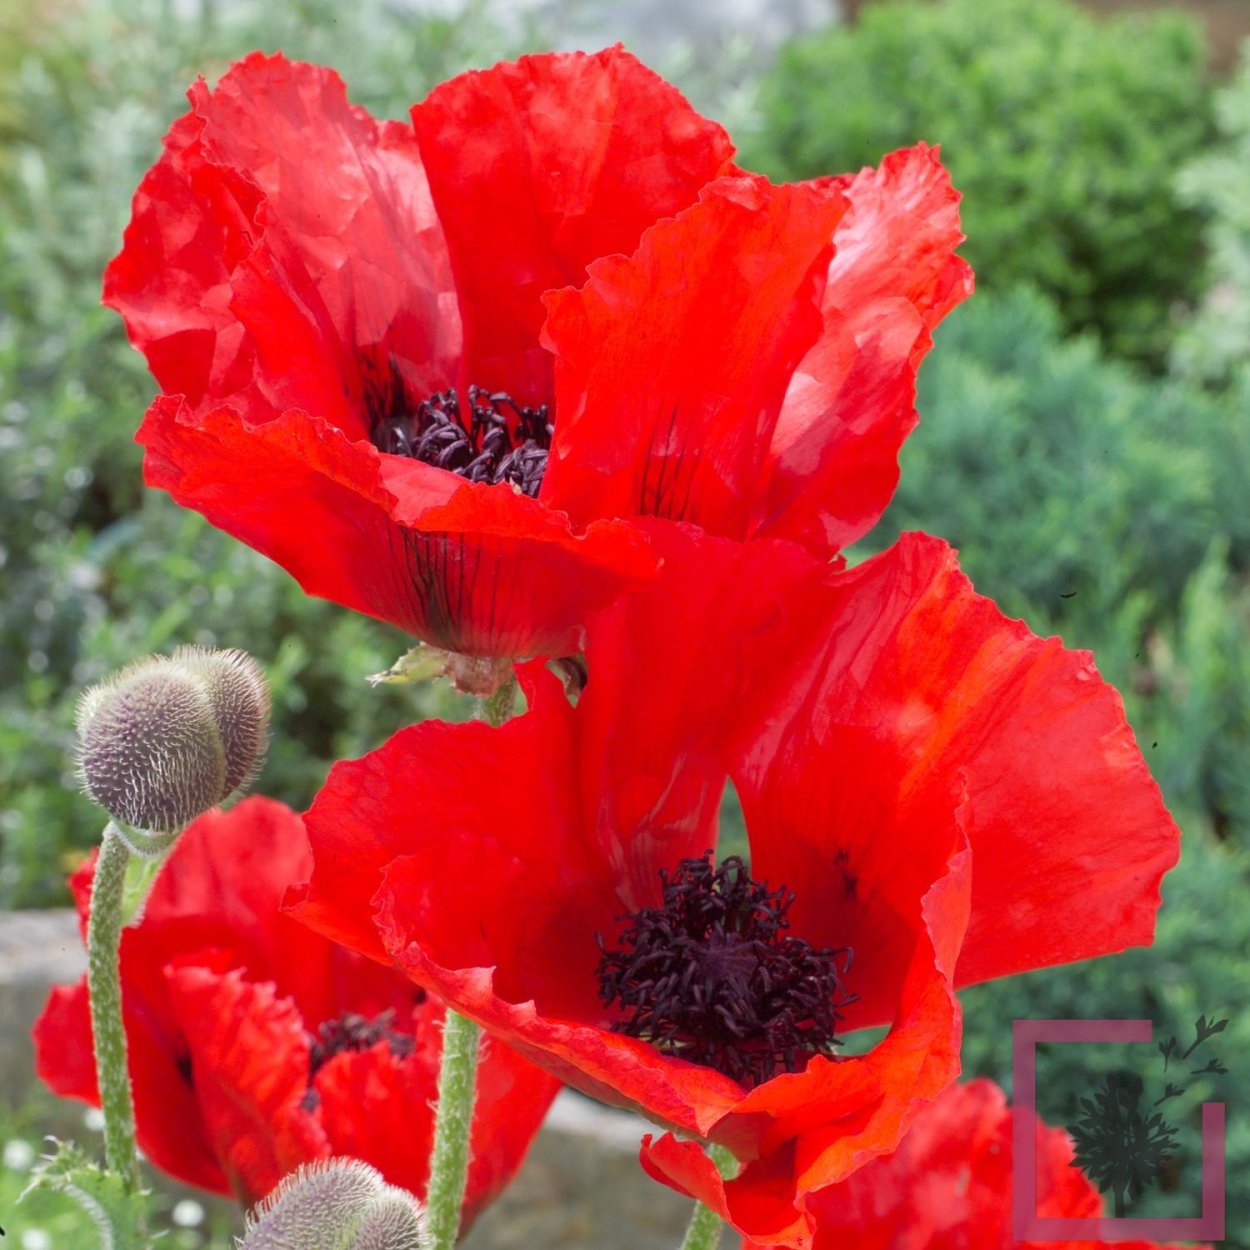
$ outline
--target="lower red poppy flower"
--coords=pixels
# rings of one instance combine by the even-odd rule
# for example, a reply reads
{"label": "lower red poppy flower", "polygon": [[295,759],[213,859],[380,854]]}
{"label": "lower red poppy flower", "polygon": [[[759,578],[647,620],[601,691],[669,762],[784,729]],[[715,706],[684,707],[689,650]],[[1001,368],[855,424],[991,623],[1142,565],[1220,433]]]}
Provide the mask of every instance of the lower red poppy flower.
{"label": "lower red poppy flower", "polygon": [[[951,1087],[918,1117],[894,1153],[871,1161],[845,1181],[812,1195],[809,1206],[816,1227],[811,1250],[996,1250],[1042,1250],[1054,1242],[1018,1242],[1012,1235],[1013,1114],[1002,1091],[989,1080],[981,1079]],[[1101,1216],[1104,1204],[1097,1190],[1073,1164],[1073,1143],[1065,1131],[1037,1123],[1037,1216],[1044,1218],[1086,1219]],[[1106,1241],[1086,1240],[1062,1243],[1070,1250],[1094,1250]],[[1151,1250],[1155,1243],[1123,1242],[1130,1250]],[[743,1250],[761,1250],[754,1243],[744,1242]]]}
{"label": "lower red poppy flower", "polygon": [[[738,1178],[723,1184],[699,1144],[669,1135],[644,1146],[644,1165],[657,1177],[707,1202],[762,1245],[809,1242],[808,1197],[894,1147],[920,1110],[957,1076],[960,1033],[956,984],[1109,952],[1151,940],[1161,875],[1178,857],[1178,834],[1134,744],[1117,694],[1099,679],[1088,656],[1035,637],[972,591],[946,544],[916,534],[853,571],[831,570],[791,543],[736,544],[658,521],[647,532],[665,560],[660,582],[591,621],[588,684],[575,708],[541,667],[524,669],[529,712],[503,727],[428,723],[406,730],[365,759],[337,765],[306,818],[316,864],[298,914],[330,935],[390,963],[570,1084],[683,1132],[728,1146],[744,1164]],[[742,801],[750,844],[749,866],[715,854],[717,807],[727,771]],[[887,1035],[868,1049],[856,1031],[885,1023]]]}
{"label": "lower red poppy flower", "polygon": [[[345,1154],[373,1165],[393,1184],[423,1194],[433,1129],[443,1007],[406,979],[326,940],[278,912],[283,892],[310,870],[310,855],[301,819],[278,802],[252,797],[228,812],[209,812],[186,829],[157,879],[138,922],[122,931],[121,977],[139,1145],[157,1167],[188,1183],[255,1203],[301,1163]],[[558,1088],[557,1082],[492,1038],[481,1066],[464,1218],[471,1219],[512,1179]],[[54,990],[34,1032],[38,1073],[56,1093],[98,1105],[86,982]],[[74,890],[81,914],[86,915],[93,864],[75,875]]]}

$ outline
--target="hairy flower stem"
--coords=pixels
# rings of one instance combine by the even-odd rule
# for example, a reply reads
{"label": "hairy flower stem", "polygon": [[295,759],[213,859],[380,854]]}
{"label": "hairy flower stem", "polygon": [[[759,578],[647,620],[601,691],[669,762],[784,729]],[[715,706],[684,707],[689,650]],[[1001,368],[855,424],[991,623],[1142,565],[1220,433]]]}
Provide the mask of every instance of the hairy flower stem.
{"label": "hairy flower stem", "polygon": [[119,970],[119,949],[122,926],[125,878],[130,852],[120,832],[112,821],[105,829],[93,881],[87,939],[89,1000],[95,1059],[103,1114],[106,1161],[109,1169],[119,1175],[128,1191],[136,1190],[139,1182],[132,1096],[128,1071]]}
{"label": "hairy flower stem", "polygon": [[[444,1026],[433,1151],[431,1159],[422,1250],[452,1250],[458,1233],[470,1154],[470,1132],[475,1098],[476,1074],[479,1058],[479,1028],[476,1023],[448,1009]],[[478,716],[495,728],[510,718],[515,705],[516,681],[512,678],[494,694],[478,701]]]}
{"label": "hairy flower stem", "polygon": [[[680,1250],[717,1250],[723,1225],[720,1217],[707,1207],[700,1203],[695,1208]],[[727,1178],[733,1175],[736,1167],[734,1156],[727,1148],[711,1143],[707,1151],[723,1177]]]}
{"label": "hairy flower stem", "polygon": [[452,1250],[456,1242],[466,1181],[479,1049],[479,1027],[475,1022],[448,1010],[445,1019],[433,1150],[426,1200],[426,1214],[422,1250]]}

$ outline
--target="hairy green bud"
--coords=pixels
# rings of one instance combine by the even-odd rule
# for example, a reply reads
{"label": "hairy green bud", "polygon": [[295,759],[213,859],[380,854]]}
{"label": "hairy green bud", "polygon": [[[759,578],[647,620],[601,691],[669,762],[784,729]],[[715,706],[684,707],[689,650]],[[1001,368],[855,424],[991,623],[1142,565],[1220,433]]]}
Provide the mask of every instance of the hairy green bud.
{"label": "hairy green bud", "polygon": [[421,1206],[409,1192],[387,1185],[378,1171],[354,1159],[335,1159],[310,1164],[287,1176],[249,1217],[244,1238],[237,1244],[240,1250],[418,1250],[422,1226]]}
{"label": "hairy green bud", "polygon": [[76,714],[79,736],[78,762],[85,791],[115,819],[139,830],[173,832],[221,802],[253,777],[263,757],[269,710],[268,690],[259,667],[247,653],[184,647],[171,657],[155,656],[138,661],[84,694]]}

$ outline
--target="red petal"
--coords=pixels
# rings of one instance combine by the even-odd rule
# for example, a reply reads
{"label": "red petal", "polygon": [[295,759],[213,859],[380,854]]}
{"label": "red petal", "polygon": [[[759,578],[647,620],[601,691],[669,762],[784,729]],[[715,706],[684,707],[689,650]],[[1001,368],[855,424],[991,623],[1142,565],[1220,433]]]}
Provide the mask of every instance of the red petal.
{"label": "red petal", "polygon": [[728,537],[743,537],[756,507],[769,443],[793,371],[820,331],[818,306],[831,235],[846,205],[839,193],[808,185],[775,187],[760,178],[723,177],[705,189],[697,205],[648,231],[634,257],[610,257],[593,264],[585,288],[551,293],[544,341],[555,355],[559,418],[542,496],[581,522],[596,516],[656,515],[693,522]]}
{"label": "red petal", "polygon": [[[127,979],[123,993],[129,1067],[134,1095],[138,1145],[158,1168],[189,1184],[221,1194],[231,1190],[215,1157],[185,1067],[186,1055],[178,1051],[163,1020],[151,1013],[145,995],[135,993]],[[98,1108],[100,1102],[94,1057],[86,978],[75,986],[54,988],[33,1032],[36,1054],[36,1073],[58,1096],[78,1099]],[[131,962],[123,953],[123,969]]]}
{"label": "red petal", "polygon": [[137,437],[147,448],[145,479],[288,569],[308,592],[390,622],[440,646],[468,654],[516,656],[571,653],[579,649],[581,620],[632,581],[646,577],[654,567],[641,536],[624,522],[601,522],[575,537],[564,516],[504,487],[474,484],[426,465],[385,455],[300,412],[290,412],[262,426],[249,426],[236,412],[224,408],[197,417],[180,401],[162,397],[154,402]]}
{"label": "red petal", "polygon": [[248,983],[239,970],[220,974],[205,968],[190,966],[169,971],[170,997],[189,1046],[196,1095],[211,1143],[237,1196],[249,1206],[269,1192],[285,1174],[305,1162],[331,1154],[326,1137],[315,1117],[300,1105],[308,1087],[309,1047],[301,1016],[291,1000],[277,998],[272,984]]}
{"label": "red petal", "polygon": [[[810,639],[791,642],[761,703],[742,707],[741,751],[761,769],[770,761],[804,760],[811,741],[863,738],[896,767],[899,793],[948,793],[961,782],[968,797],[962,815],[976,863],[971,920],[957,970],[959,984],[1113,952],[1152,940],[1161,876],[1179,857],[1179,836],[1132,737],[1118,694],[1100,679],[1088,653],[1065,651],[1058,639],[1040,640],[973,591],[948,545],[922,535],[906,535],[894,548],[829,582],[834,598],[812,612]],[[899,851],[902,865],[919,853],[917,843]],[[768,845],[784,855],[780,839]]]}
{"label": "red petal", "polygon": [[166,391],[185,394],[195,410],[228,400],[251,420],[263,420],[288,407],[302,406],[358,436],[363,433],[359,357],[382,346],[426,395],[451,383],[459,348],[459,328],[451,292],[450,264],[412,132],[400,123],[379,123],[348,103],[342,82],[333,71],[254,53],[233,67],[211,92],[201,80],[190,90],[191,112],[172,127],[163,157],[140,185],[123,250],[105,273],[105,301],[125,316],[130,334]]}
{"label": "red petal", "polygon": [[37,1075],[60,1097],[76,1099],[99,1106],[99,1093],[92,1047],[92,1033],[85,976],[76,986],[53,987],[46,1004],[32,1031]]}
{"label": "red petal", "polygon": [[972,290],[972,271],[953,251],[964,237],[959,229],[958,200],[935,150],[922,145],[887,156],[879,169],[836,180],[850,201],[850,210],[838,226],[823,304],[825,332],[800,365],[785,401],[771,447],[773,463],[762,533],[795,539],[818,551],[837,551],[863,535],[881,515],[898,482],[897,451],[916,424],[914,378],[938,322]]}
{"label": "red petal", "polygon": [[548,289],[584,282],[586,266],[598,256],[632,252],[645,228],[691,204],[702,186],[725,170],[734,149],[721,127],[700,117],[675,90],[618,46],[593,55],[562,53],[528,57],[481,72],[466,73],[438,87],[411,112],[430,183],[452,254],[466,338],[461,381],[509,391],[525,404],[547,402],[551,394],[551,362],[537,342],[544,315],[540,297]]}

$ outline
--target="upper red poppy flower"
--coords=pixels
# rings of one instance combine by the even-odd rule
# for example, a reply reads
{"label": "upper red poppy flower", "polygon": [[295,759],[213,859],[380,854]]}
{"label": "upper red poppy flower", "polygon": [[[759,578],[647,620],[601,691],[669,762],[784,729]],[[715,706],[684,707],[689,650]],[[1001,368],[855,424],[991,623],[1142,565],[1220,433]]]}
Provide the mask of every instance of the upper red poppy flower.
{"label": "upper red poppy flower", "polygon": [[[123,1000],[139,1145],[157,1167],[191,1184],[236,1196],[251,1206],[301,1163],[344,1154],[374,1165],[392,1184],[423,1194],[433,1130],[443,1007],[406,979],[324,939],[278,912],[283,892],[310,871],[311,858],[300,817],[274,801],[253,797],[226,813],[210,812],[187,827],[160,873],[138,922],[124,929],[121,948]],[[498,1041],[490,1041],[481,1064],[465,1215],[469,1221],[511,1180],[559,1085]],[[38,1074],[59,1094],[99,1105],[85,981],[54,991],[34,1031]],[[71,884],[85,924],[94,861],[75,874]]]}
{"label": "upper red poppy flower", "polygon": [[[812,1250],[993,1250],[1045,1250],[1055,1243],[1019,1242],[1012,1237],[1012,1115],[1002,1091],[990,1081],[981,1079],[952,1087],[920,1114],[894,1154],[872,1160],[848,1179],[813,1196],[810,1206],[816,1224]],[[1044,1218],[1093,1219],[1103,1214],[1103,1200],[1093,1185],[1073,1164],[1074,1148],[1066,1131],[1037,1123],[1037,1216]],[[1094,1250],[1106,1241],[1065,1241],[1066,1250]],[[1129,1250],[1152,1250],[1156,1243],[1122,1242]],[[761,1250],[747,1241],[742,1250]]]}
{"label": "upper red poppy flower", "polygon": [[[665,562],[658,582],[593,619],[588,634],[589,685],[574,709],[541,667],[523,669],[530,710],[507,726],[418,724],[362,760],[337,765],[306,818],[316,866],[298,914],[319,929],[407,973],[567,1082],[687,1133],[728,1145],[745,1166],[725,1185],[698,1144],[668,1135],[645,1146],[644,1165],[764,1244],[805,1244],[811,1239],[807,1197],[895,1146],[911,1120],[957,1076],[960,1030],[956,985],[1117,950],[1151,940],[1161,875],[1178,857],[1178,836],[1132,738],[1117,694],[1100,680],[1088,655],[1033,636],[972,591],[945,543],[916,534],[852,571],[830,570],[791,542],[731,543],[657,521],[644,524]],[[743,800],[751,866],[708,862],[726,768]],[[863,1055],[842,1039],[879,1023],[890,1032]]]}
{"label": "upper red poppy flower", "polygon": [[729,137],[622,49],[537,57],[454,78],[413,109],[412,126],[376,121],[349,103],[333,71],[253,54],[210,89],[201,81],[137,194],[123,250],[106,272],[105,292],[163,388],[140,429],[147,480],[281,563],[310,591],[395,623],[436,644],[468,654],[514,656],[573,652],[586,614],[653,570],[654,560],[628,517],[655,513],[693,520],[724,535],[785,534],[826,550],[865,530],[886,505],[897,477],[895,452],[913,422],[914,373],[934,323],[970,289],[970,272],[952,253],[960,239],[955,196],[934,153],[921,146],[853,178],[777,187],[732,167]]}

